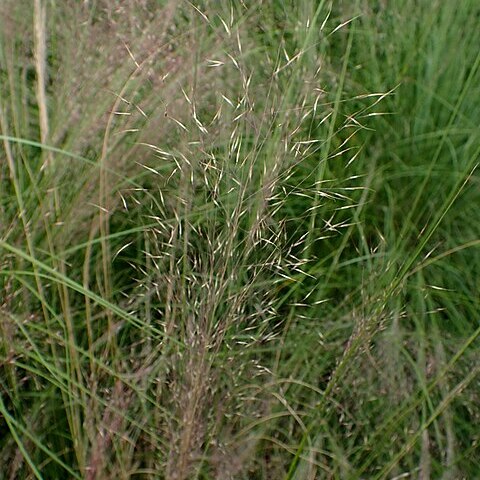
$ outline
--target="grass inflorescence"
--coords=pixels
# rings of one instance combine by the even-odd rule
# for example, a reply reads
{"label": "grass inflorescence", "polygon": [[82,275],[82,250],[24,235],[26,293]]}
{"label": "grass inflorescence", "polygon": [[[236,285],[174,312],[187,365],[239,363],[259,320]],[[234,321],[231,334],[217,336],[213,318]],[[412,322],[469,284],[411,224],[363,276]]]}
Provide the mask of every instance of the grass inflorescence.
{"label": "grass inflorescence", "polygon": [[480,155],[480,59],[476,39],[480,9],[477,1],[342,1],[257,2],[97,0],[78,2],[3,0],[0,11],[0,479],[254,479],[475,478],[480,470],[479,296],[480,232],[478,160]]}

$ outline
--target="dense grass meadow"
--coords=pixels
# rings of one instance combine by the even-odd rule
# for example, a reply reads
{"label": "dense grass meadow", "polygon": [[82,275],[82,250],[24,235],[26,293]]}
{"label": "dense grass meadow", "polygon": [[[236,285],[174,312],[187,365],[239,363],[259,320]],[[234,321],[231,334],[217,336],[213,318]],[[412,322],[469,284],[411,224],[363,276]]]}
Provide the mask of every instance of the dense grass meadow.
{"label": "dense grass meadow", "polygon": [[480,7],[478,0],[237,0],[0,0],[0,480],[30,479],[151,480],[476,479],[480,477]]}

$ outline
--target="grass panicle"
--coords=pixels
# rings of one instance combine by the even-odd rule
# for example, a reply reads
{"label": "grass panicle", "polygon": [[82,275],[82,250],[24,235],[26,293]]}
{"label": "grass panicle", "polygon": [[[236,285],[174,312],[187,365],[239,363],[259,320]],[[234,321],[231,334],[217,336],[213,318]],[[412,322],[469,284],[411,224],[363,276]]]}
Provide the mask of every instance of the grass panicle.
{"label": "grass panicle", "polygon": [[0,480],[74,478],[99,479],[250,479],[475,478],[480,468],[479,322],[480,220],[478,210],[480,58],[475,40],[480,16],[479,2],[347,1],[252,2],[111,0],[75,2],[4,0],[0,6],[0,466]]}

